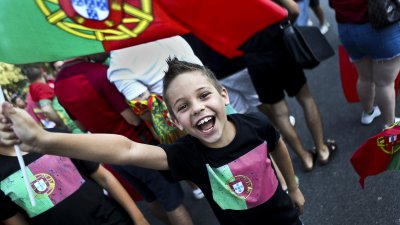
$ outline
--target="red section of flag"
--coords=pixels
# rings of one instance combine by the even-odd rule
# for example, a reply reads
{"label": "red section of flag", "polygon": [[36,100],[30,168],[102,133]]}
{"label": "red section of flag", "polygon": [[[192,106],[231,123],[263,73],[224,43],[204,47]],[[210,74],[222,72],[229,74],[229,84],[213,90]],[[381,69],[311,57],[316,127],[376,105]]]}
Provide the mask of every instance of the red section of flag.
{"label": "red section of flag", "polygon": [[359,181],[362,188],[364,188],[364,181],[366,177],[378,174],[386,171],[388,166],[393,158],[393,150],[394,145],[399,145],[399,141],[397,137],[400,133],[400,126],[394,126],[393,128],[384,130],[384,131],[370,138],[360,147],[357,150],[351,157],[351,162],[355,170],[360,177]]}
{"label": "red section of flag", "polygon": [[211,47],[217,51],[229,57],[238,56],[243,53],[237,49],[241,45],[256,32],[261,30],[266,27],[281,20],[287,16],[287,11],[270,0],[253,0],[249,1],[237,0],[186,0],[182,1],[162,0],[158,0],[162,8],[175,19],[192,33]]}
{"label": "red section of flag", "polygon": [[[344,94],[347,101],[347,102],[352,103],[356,103],[360,101],[357,92],[357,86],[358,74],[356,68],[353,63],[352,64],[347,53],[342,44],[338,47],[339,56],[340,74],[341,82]],[[396,79],[395,83],[396,97],[399,89],[400,73],[399,74]]]}
{"label": "red section of flag", "polygon": [[[113,50],[127,47],[152,41],[177,35],[188,33],[190,31],[184,27],[166,13],[159,5],[156,1],[152,1],[151,6],[151,13],[146,15],[153,17],[153,20],[147,28],[141,33],[138,36],[127,39],[115,41],[116,40],[108,41],[103,41],[104,48],[106,52]],[[137,5],[138,1],[132,0],[126,0],[125,3],[133,6],[138,9],[140,9],[144,6]],[[123,26],[130,30],[135,28],[138,25],[135,23],[124,23]],[[124,18],[130,19],[134,17],[125,12]]]}
{"label": "red section of flag", "polygon": [[357,84],[358,75],[355,66],[350,62],[349,57],[347,53],[342,45],[340,45],[338,50],[339,56],[340,74],[341,82],[344,94],[346,98],[347,102],[352,103],[359,102],[359,98],[357,92],[356,84]]}
{"label": "red section of flag", "polygon": [[[106,51],[130,46],[185,33],[191,32],[215,50],[229,57],[237,56],[243,54],[238,49],[249,37],[266,27],[283,19],[287,16],[286,10],[269,0],[254,0],[250,1],[234,0],[220,0],[216,1],[206,0],[154,0],[152,3],[152,15],[154,19],[146,29],[138,37],[117,41],[104,41],[103,44]],[[131,0],[125,2],[132,5],[136,2]],[[124,25],[128,28],[133,28],[128,25]]]}

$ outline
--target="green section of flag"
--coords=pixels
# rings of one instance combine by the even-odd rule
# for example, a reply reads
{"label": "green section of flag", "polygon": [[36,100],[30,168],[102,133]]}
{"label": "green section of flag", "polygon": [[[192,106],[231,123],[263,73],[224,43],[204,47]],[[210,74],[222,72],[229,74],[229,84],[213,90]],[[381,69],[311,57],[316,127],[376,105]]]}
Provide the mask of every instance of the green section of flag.
{"label": "green section of flag", "polygon": [[[0,0],[0,61],[14,64],[18,64],[34,62],[46,62],[58,60],[95,53],[105,51],[101,42],[96,40],[90,40],[73,35],[48,22],[36,2],[41,2],[47,6],[52,12],[60,7],[56,4],[50,3],[50,1],[40,0]],[[48,51],[50,47],[52,51]]]}
{"label": "green section of flag", "polygon": [[388,167],[387,166],[387,170],[400,170],[400,152],[398,152],[394,154],[392,159]]}
{"label": "green section of flag", "polygon": [[234,180],[234,176],[231,172],[230,168],[226,165],[218,168],[212,168],[207,163],[207,169],[211,185],[213,196],[214,201],[223,209],[239,210],[243,210],[247,209],[247,205],[245,199],[245,198],[239,196],[233,193],[232,192],[229,187],[229,180]]}
{"label": "green section of flag", "polygon": [[[30,202],[29,195],[27,191],[21,170],[17,171],[5,179],[0,182],[0,188],[6,195],[10,197],[12,201],[18,205],[26,211],[30,218],[38,215],[45,211],[54,206],[54,205],[50,199],[47,195],[39,196],[34,193],[35,198],[36,202],[36,206],[33,207]],[[30,168],[26,167],[26,171],[30,182],[34,181],[36,178],[29,169]]]}

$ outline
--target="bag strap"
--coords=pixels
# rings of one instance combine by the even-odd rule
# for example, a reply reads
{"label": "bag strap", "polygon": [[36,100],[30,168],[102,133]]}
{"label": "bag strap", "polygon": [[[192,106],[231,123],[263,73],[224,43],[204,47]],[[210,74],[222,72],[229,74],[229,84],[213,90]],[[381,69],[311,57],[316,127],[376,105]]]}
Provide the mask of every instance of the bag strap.
{"label": "bag strap", "polygon": [[280,28],[283,30],[291,26],[292,26],[292,25],[289,19],[287,19],[283,20],[280,24]]}
{"label": "bag strap", "polygon": [[393,1],[397,6],[398,10],[400,10],[400,0],[393,0]]}

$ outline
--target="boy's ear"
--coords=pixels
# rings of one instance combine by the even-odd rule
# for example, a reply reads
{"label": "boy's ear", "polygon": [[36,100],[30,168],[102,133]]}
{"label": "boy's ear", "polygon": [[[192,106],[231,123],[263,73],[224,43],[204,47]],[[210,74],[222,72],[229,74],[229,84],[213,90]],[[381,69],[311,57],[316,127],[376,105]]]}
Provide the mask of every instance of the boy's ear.
{"label": "boy's ear", "polygon": [[228,92],[226,88],[223,87],[221,92],[221,96],[225,99],[224,100],[225,105],[228,105],[230,103],[229,98]]}
{"label": "boy's ear", "polygon": [[182,131],[183,131],[183,127],[182,126],[178,121],[178,120],[175,119],[177,118],[173,118],[171,119],[172,121],[177,127],[179,129]]}

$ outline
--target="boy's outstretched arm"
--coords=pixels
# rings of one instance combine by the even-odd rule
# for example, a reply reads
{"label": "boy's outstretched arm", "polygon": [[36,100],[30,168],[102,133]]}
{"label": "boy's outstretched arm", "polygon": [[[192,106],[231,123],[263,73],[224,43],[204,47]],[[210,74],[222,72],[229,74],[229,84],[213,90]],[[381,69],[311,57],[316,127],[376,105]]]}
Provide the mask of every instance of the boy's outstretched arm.
{"label": "boy's outstretched arm", "polygon": [[29,115],[26,111],[14,107],[10,104],[6,102],[2,104],[2,112],[12,123],[13,130],[17,136],[22,142],[20,146],[25,151],[64,156],[91,161],[106,162],[112,164],[129,164],[152,169],[163,170],[167,170],[168,166],[166,154],[164,150],[157,146],[143,144],[131,141],[127,138],[120,135],[106,134],[69,134],[48,132],[41,128]]}
{"label": "boy's outstretched arm", "polygon": [[113,174],[100,165],[98,169],[90,176],[101,186],[108,191],[112,198],[113,198],[124,208],[131,218],[135,225],[149,225],[149,223],[144,216],[133,200],[125,189],[115,177]]}
{"label": "boy's outstretched arm", "polygon": [[278,142],[277,146],[275,150],[271,152],[271,156],[272,155],[276,164],[280,170],[287,184],[288,192],[300,215],[303,213],[305,200],[303,195],[298,186],[295,180],[295,175],[291,159],[285,144],[281,137]]}

